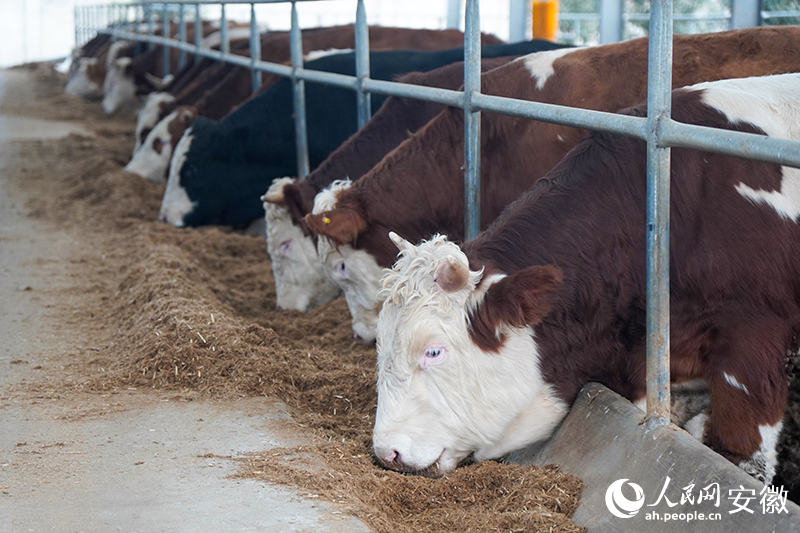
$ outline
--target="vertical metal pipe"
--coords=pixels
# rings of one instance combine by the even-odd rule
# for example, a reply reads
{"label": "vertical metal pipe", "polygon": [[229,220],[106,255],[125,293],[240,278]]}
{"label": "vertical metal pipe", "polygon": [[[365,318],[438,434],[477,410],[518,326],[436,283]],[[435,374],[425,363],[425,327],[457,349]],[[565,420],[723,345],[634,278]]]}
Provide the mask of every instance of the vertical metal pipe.
{"label": "vertical metal pipe", "polygon": [[481,58],[480,25],[479,0],[467,0],[464,39],[464,50],[465,60],[464,64],[465,163],[465,238],[470,239],[476,237],[480,230],[480,133],[481,117],[479,111],[473,111],[471,102],[473,94],[480,92]]}
{"label": "vertical metal pipe", "polygon": [[[168,8],[168,4],[163,4],[162,19],[162,37],[166,38],[170,38],[170,20]],[[170,67],[169,63],[170,55],[170,47],[165,45],[162,48],[163,72],[163,77],[166,78],[170,73]]]}
{"label": "vertical metal pipe", "polygon": [[646,319],[647,421],[649,427],[668,424],[670,419],[670,367],[669,362],[670,340],[669,273],[670,165],[670,149],[657,146],[660,121],[670,117],[671,109],[672,62],[672,0],[657,0],[651,4],[648,79],[647,199],[647,288]]}
{"label": "vertical metal pipe", "polygon": [[[153,10],[152,5],[148,5],[147,10],[147,16],[148,34],[151,38],[155,33],[154,29]],[[150,50],[154,46],[151,42],[147,42],[147,49]]]}
{"label": "vertical metal pipe", "polygon": [[456,29],[460,29],[461,11],[461,0],[447,0],[447,9],[446,22],[447,28]]}
{"label": "vertical metal pipe", "polygon": [[[139,34],[139,21],[140,23],[139,14],[139,8],[141,7],[142,17],[143,21],[146,17],[146,7],[144,6],[134,6],[134,11],[133,22],[130,24],[135,33]],[[142,41],[137,40],[135,44],[134,51],[134,55],[135,57],[141,54],[142,50]],[[126,17],[128,17],[128,14],[126,10]]]}
{"label": "vertical metal pipe", "polygon": [[251,72],[252,92],[254,93],[260,88],[261,84],[262,76],[260,71],[256,70],[255,66],[255,62],[261,59],[260,35],[258,28],[255,8],[255,4],[251,2],[250,25],[250,45],[251,67]]}
{"label": "vertical metal pipe", "polygon": [[369,30],[367,22],[364,0],[358,0],[356,16],[355,33],[356,75],[358,79],[357,100],[357,108],[358,128],[363,127],[369,120],[371,116],[371,94],[363,90],[363,81],[370,77],[369,36]]}
{"label": "vertical metal pipe", "polygon": [[308,175],[310,171],[308,148],[304,81],[295,77],[296,70],[303,67],[303,44],[299,25],[296,1],[292,1],[290,38],[293,90],[293,105],[295,121],[296,144],[298,173],[297,177],[301,179]]}
{"label": "vertical metal pipe", "polygon": [[[600,0],[600,44],[607,44],[623,41],[623,25],[624,0]],[[581,34],[576,32],[577,36]]]}
{"label": "vertical metal pipe", "polygon": [[[202,22],[200,4],[195,4],[195,15],[194,13],[195,26],[202,29]],[[200,49],[202,44],[203,38],[202,32],[195,31],[195,48]]]}
{"label": "vertical metal pipe", "polygon": [[80,10],[79,6],[73,6],[74,31],[74,36],[75,48],[79,48],[82,44],[80,41],[81,21],[80,20]]}
{"label": "vertical metal pipe", "polygon": [[[179,4],[179,39],[182,43],[186,41],[186,34],[187,30],[186,25],[184,4]],[[186,62],[186,54],[185,50],[181,49],[179,53],[179,57],[178,68],[182,68]],[[196,26],[195,33],[202,32],[202,28]]]}
{"label": "vertical metal pipe", "polygon": [[508,42],[513,43],[523,41],[527,39],[527,24],[531,16],[531,2],[528,0],[510,0],[509,5],[509,37]]}
{"label": "vertical metal pipe", "polygon": [[221,6],[220,31],[221,41],[221,46],[220,50],[226,54],[230,52],[230,46],[228,36],[228,25],[226,11],[226,5],[223,3]]}

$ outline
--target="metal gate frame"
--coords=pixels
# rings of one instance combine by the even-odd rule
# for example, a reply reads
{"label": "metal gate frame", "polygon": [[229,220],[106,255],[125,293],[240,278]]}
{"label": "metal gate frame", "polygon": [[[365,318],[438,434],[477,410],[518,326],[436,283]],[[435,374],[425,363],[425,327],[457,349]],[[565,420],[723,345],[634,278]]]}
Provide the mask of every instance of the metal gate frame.
{"label": "metal gate frame", "polygon": [[[164,45],[165,71],[167,75],[169,47],[180,50],[182,59],[187,52],[252,69],[254,90],[258,87],[261,71],[288,77],[293,80],[298,178],[309,174],[304,81],[323,83],[355,90],[358,104],[358,126],[363,126],[370,119],[370,92],[426,100],[465,109],[465,235],[467,239],[477,236],[480,226],[480,112],[491,112],[638,138],[647,142],[647,364],[647,425],[650,429],[670,423],[669,319],[669,261],[670,147],[689,148],[800,168],[800,142],[679,123],[671,119],[672,0],[652,1],[649,37],[647,116],[642,118],[487,95],[480,92],[481,61],[479,0],[466,0],[464,48],[465,71],[463,92],[370,79],[369,74],[369,42],[364,0],[357,0],[355,41],[356,77],[304,69],[301,37],[296,3],[320,0],[254,0],[247,2],[220,0],[169,1],[141,3],[76,7],[76,44],[81,44],[97,33],[106,33],[114,38]],[[255,4],[291,3],[291,66],[261,61]],[[200,5],[221,5],[221,51],[201,49],[198,31],[193,45],[185,42],[186,7],[194,7],[194,20],[200,20]],[[225,4],[251,4],[251,58],[230,55],[227,35]],[[179,40],[154,35],[154,13],[159,13],[162,21],[171,19],[176,9],[179,27]],[[147,20],[148,34],[134,32],[132,21]]]}

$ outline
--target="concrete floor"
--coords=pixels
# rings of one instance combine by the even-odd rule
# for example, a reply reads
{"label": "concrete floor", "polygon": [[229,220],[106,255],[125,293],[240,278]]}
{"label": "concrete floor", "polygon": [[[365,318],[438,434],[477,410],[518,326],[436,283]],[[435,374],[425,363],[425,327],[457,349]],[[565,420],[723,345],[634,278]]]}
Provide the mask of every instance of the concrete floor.
{"label": "concrete floor", "polygon": [[[6,156],[15,149],[14,139],[45,139],[82,131],[79,125],[0,115],[0,532],[72,532],[145,531],[149,532],[248,531],[291,532],[367,532],[367,527],[332,504],[305,499],[290,490],[247,479],[228,478],[236,469],[235,462],[213,456],[232,456],[300,443],[286,428],[286,415],[279,403],[263,397],[232,402],[189,401],[153,392],[131,390],[112,395],[30,393],[24,387],[39,376],[37,367],[58,368],[58,355],[71,346],[52,311],[47,309],[47,290],[70,282],[65,259],[75,235],[43,229],[37,221],[27,217],[21,201],[7,183]],[[0,100],[11,91],[25,91],[24,72],[0,70]]]}

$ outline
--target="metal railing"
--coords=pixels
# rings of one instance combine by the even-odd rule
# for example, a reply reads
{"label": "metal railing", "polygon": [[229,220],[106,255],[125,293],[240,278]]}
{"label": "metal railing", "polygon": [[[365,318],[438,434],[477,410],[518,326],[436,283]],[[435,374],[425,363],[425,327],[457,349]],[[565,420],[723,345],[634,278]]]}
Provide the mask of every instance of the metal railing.
{"label": "metal railing", "polygon": [[[647,117],[642,118],[487,95],[480,92],[480,20],[478,0],[467,0],[464,45],[465,64],[464,91],[446,90],[370,79],[366,13],[363,0],[356,0],[356,77],[303,69],[300,29],[297,20],[297,2],[318,0],[268,0],[237,2],[195,0],[183,2],[144,2],[127,6],[110,6],[115,10],[135,9],[147,20],[148,32],[146,36],[130,30],[138,16],[112,19],[95,16],[88,20],[121,21],[108,27],[94,29],[117,38],[141,40],[250,68],[256,73],[265,71],[293,79],[296,134],[298,153],[298,176],[302,178],[309,173],[305,119],[304,80],[353,89],[357,94],[359,128],[370,118],[369,93],[376,93],[427,100],[462,108],[465,114],[465,236],[472,239],[480,229],[480,112],[492,112],[629,136],[646,141],[648,178],[647,211],[647,420],[650,427],[669,423],[670,404],[669,375],[669,197],[670,147],[693,148],[800,168],[800,142],[768,138],[756,135],[678,123],[671,119],[672,0],[653,0],[650,18]],[[255,16],[254,4],[291,2],[291,66],[265,62],[253,53],[250,58],[228,54],[225,31],[221,51],[199,49],[197,39],[194,44],[153,35],[153,7],[160,5],[162,20],[169,20],[170,6],[174,6],[181,18],[187,5],[194,6],[197,21],[201,4],[251,4],[251,16]],[[252,42],[258,40],[255,18],[250,25]],[[84,25],[75,34],[89,35]]]}

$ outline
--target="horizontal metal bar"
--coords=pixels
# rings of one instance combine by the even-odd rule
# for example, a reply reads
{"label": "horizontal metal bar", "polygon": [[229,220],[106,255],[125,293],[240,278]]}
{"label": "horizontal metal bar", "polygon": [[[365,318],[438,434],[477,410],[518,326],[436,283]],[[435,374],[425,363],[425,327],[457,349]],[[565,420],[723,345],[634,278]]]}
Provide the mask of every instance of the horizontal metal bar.
{"label": "horizontal metal bar", "polygon": [[417,85],[379,80],[369,79],[365,79],[363,85],[366,90],[372,93],[376,93],[407,98],[413,98],[431,101],[445,105],[462,108],[464,103],[463,92]]}
{"label": "horizontal metal bar", "polygon": [[[251,65],[251,61],[249,57],[232,54],[225,54],[218,50],[198,48],[195,45],[157,36],[150,36],[111,29],[102,29],[97,33],[106,33],[121,39],[141,40],[155,44],[186,50],[199,56],[205,57],[225,62],[244,67],[249,69]],[[260,61],[256,61],[255,64],[256,69],[284,76],[291,77],[292,69],[290,66]]]}
{"label": "horizontal metal bar", "polygon": [[800,142],[790,140],[687,124],[681,123],[670,119],[660,122],[658,133],[659,146],[689,148],[735,156],[755,160],[800,168]]}
{"label": "horizontal metal bar", "polygon": [[473,107],[482,111],[494,112],[524,118],[530,118],[548,122],[605,132],[621,134],[642,139],[646,139],[646,132],[645,119],[626,115],[577,108],[567,107],[544,103],[493,96],[485,94],[475,94],[472,103]]}
{"label": "horizontal metal bar", "polygon": [[[678,123],[670,120],[661,122],[659,146],[694,148],[791,166],[800,167],[800,143],[781,139],[769,138],[757,135]],[[473,100],[473,107],[478,110],[503,114],[609,133],[615,133],[646,140],[646,126],[645,119],[630,116],[480,94],[475,94]],[[408,98],[423,99],[454,107],[463,108],[463,92],[366,78],[363,82],[363,89],[369,92]],[[126,39],[136,39],[186,50],[197,55],[250,68],[251,62],[249,57],[222,53],[216,50],[197,49],[194,45],[160,37],[106,28],[98,31]],[[357,77],[305,69],[297,69],[296,76],[306,81],[329,84],[355,90],[357,86]],[[256,61],[255,69],[291,78],[292,70],[291,66],[261,61]]]}

